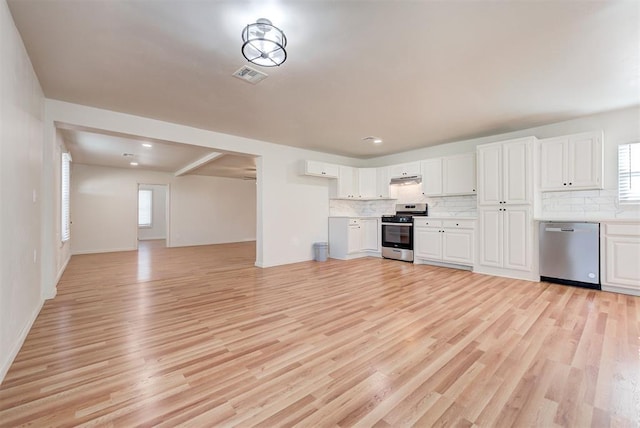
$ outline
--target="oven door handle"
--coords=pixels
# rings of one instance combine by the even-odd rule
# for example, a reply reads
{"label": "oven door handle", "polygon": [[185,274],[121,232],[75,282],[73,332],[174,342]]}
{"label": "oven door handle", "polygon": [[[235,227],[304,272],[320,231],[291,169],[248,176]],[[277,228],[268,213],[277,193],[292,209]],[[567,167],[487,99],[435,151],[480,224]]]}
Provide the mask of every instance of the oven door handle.
{"label": "oven door handle", "polygon": [[412,227],[413,225],[413,223],[386,223],[384,222],[380,224],[383,226],[393,226],[408,227]]}

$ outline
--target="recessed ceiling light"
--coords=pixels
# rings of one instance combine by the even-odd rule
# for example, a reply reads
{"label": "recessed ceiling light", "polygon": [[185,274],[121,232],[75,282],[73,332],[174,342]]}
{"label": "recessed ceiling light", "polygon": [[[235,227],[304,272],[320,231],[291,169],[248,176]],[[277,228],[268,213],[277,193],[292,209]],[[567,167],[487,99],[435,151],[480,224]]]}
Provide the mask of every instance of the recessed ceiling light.
{"label": "recessed ceiling light", "polygon": [[130,162],[130,165],[133,166],[137,166],[139,165],[138,162]]}
{"label": "recessed ceiling light", "polygon": [[147,148],[151,148],[152,146],[152,144],[148,143],[142,143],[142,146]]}
{"label": "recessed ceiling light", "polygon": [[361,140],[368,142],[372,142],[375,144],[380,144],[384,141],[381,138],[373,136],[369,136],[364,138]]}

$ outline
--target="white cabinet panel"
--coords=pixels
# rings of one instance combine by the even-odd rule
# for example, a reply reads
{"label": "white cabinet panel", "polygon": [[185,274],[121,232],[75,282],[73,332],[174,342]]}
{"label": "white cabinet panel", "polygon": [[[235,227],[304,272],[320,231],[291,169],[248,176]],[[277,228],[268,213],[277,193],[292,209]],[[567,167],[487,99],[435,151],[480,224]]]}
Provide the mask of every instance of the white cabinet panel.
{"label": "white cabinet panel", "polygon": [[586,189],[603,189],[603,159],[602,132],[592,132],[551,138],[540,141],[540,186],[543,191]]}
{"label": "white cabinet panel", "polygon": [[476,158],[475,153],[468,153],[466,154],[442,158],[443,180],[442,178],[443,192],[446,195],[464,195],[476,193]]}
{"label": "white cabinet panel", "polygon": [[529,208],[525,207],[516,208],[508,207],[502,213],[504,217],[504,229],[503,236],[504,238],[503,267],[510,269],[522,270],[527,271],[531,270],[531,233]]}
{"label": "white cabinet panel", "polygon": [[478,205],[490,205],[497,204],[502,201],[502,176],[503,172],[502,151],[502,145],[498,144],[492,144],[494,145],[480,146],[477,149],[478,161],[477,181],[478,191]]}
{"label": "white cabinet panel", "polygon": [[442,235],[439,228],[414,228],[414,258],[430,259],[435,260],[442,260]]}
{"label": "white cabinet panel", "polygon": [[348,227],[348,236],[347,253],[350,254],[356,253],[360,251],[362,244],[362,230],[360,224],[350,224]]}
{"label": "white cabinet panel", "polygon": [[331,164],[315,161],[304,161],[304,169],[303,173],[306,175],[317,176],[327,178],[337,178],[339,173],[339,169],[338,165]]}
{"label": "white cabinet panel", "polygon": [[380,167],[376,169],[376,196],[379,198],[389,198],[390,194],[389,192],[390,180],[388,167]]}
{"label": "white cabinet panel", "polygon": [[407,163],[389,166],[389,170],[390,178],[402,177],[409,175],[419,175],[421,172],[421,167],[420,162],[411,162]]}
{"label": "white cabinet panel", "polygon": [[379,231],[380,227],[379,223],[377,219],[360,219],[361,231],[361,251],[380,251],[379,236]]}
{"label": "white cabinet panel", "polygon": [[424,218],[420,218],[414,221],[414,258],[418,260],[433,261],[472,266],[474,262],[474,234],[475,222],[471,220],[433,220]]}
{"label": "white cabinet panel", "polygon": [[357,180],[356,169],[351,167],[345,166],[339,166],[339,175],[337,181],[336,192],[332,196],[336,198],[351,199],[355,199],[357,191]]}
{"label": "white cabinet panel", "polygon": [[602,255],[603,260],[602,267],[604,271],[601,276],[602,280],[602,289],[640,296],[640,223],[631,221],[620,223],[606,223],[601,225],[601,231],[603,236]]}
{"label": "white cabinet panel", "polygon": [[567,181],[566,177],[567,151],[567,138],[555,138],[543,141],[540,145],[540,176],[542,189],[559,189],[566,185]]}
{"label": "white cabinet panel", "polygon": [[530,271],[532,266],[531,209],[525,205],[520,207],[494,208],[482,208],[479,213],[480,221],[480,248],[479,263],[486,266],[525,271]]}
{"label": "white cabinet panel", "polygon": [[601,134],[594,133],[588,134],[580,134],[569,137],[568,148],[569,157],[568,170],[569,186],[573,189],[602,189],[602,174],[603,172]]}
{"label": "white cabinet panel", "polygon": [[479,240],[480,246],[479,263],[486,266],[495,267],[502,267],[503,235],[503,218],[501,209],[497,208],[488,208],[479,210]]}
{"label": "white cabinet panel", "polygon": [[532,188],[530,181],[531,179],[530,152],[530,144],[526,141],[520,141],[516,142],[508,143],[503,144],[503,187],[504,191],[502,200],[509,204],[529,204],[531,199],[530,195]]}
{"label": "white cabinet panel", "polygon": [[471,265],[473,264],[473,239],[474,233],[470,230],[452,230],[446,229],[444,233],[442,233],[442,259],[447,262]]}
{"label": "white cabinet panel", "polygon": [[376,168],[357,168],[358,178],[358,191],[356,196],[359,198],[367,198],[369,199],[377,197],[376,192],[377,194],[377,173]]}
{"label": "white cabinet panel", "polygon": [[606,246],[606,281],[608,284],[630,286],[640,291],[640,236],[611,236],[605,238]]}
{"label": "white cabinet panel", "polygon": [[435,158],[422,161],[421,163],[422,179],[422,191],[425,196],[439,196],[443,194],[442,158]]}
{"label": "white cabinet panel", "polygon": [[480,146],[477,148],[478,160],[478,175],[477,179],[478,201],[479,205],[514,204],[531,204],[532,186],[531,147],[532,138],[516,140]]}
{"label": "white cabinet panel", "polygon": [[373,255],[379,255],[380,249],[380,228],[379,219],[375,218],[363,218],[329,217],[329,257],[344,260]]}

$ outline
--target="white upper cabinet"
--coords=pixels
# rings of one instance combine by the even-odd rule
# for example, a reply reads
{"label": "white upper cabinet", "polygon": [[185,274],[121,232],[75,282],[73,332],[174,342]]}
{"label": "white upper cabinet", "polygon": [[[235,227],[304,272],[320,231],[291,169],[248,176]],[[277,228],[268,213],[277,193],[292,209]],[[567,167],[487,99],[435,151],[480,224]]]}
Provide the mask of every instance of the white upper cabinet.
{"label": "white upper cabinet", "polygon": [[422,161],[421,163],[422,181],[422,191],[425,196],[438,196],[442,195],[443,189],[442,160],[442,158],[435,158]]}
{"label": "white upper cabinet", "polygon": [[308,160],[303,162],[303,174],[307,175],[316,176],[327,178],[338,178],[339,170],[338,165],[315,161]]}
{"label": "white upper cabinet", "polygon": [[372,199],[377,197],[377,173],[376,168],[357,168],[358,180],[358,191],[356,196],[357,198]]}
{"label": "white upper cabinet", "polygon": [[475,153],[469,153],[465,154],[438,158],[428,159],[421,162],[422,180],[422,191],[425,196],[440,196],[469,195],[476,194],[476,158]]}
{"label": "white upper cabinet", "polygon": [[477,179],[478,205],[531,204],[532,182],[531,153],[531,145],[535,138],[532,137],[522,139],[484,145],[477,147],[478,164]]}
{"label": "white upper cabinet", "polygon": [[468,153],[460,155],[445,157],[442,160],[443,180],[442,178],[443,188],[444,195],[467,195],[476,193],[476,158],[475,153]]}
{"label": "white upper cabinet", "polygon": [[546,139],[540,141],[540,189],[544,191],[584,189],[603,189],[603,183],[603,139],[602,132],[590,132]]}
{"label": "white upper cabinet", "polygon": [[388,167],[380,167],[376,169],[376,198],[390,198],[390,193],[389,189],[390,185],[390,180]]}
{"label": "white upper cabinet", "polygon": [[416,162],[413,162],[395,165],[390,166],[388,167],[389,171],[389,178],[404,177],[402,176],[421,175],[421,166],[419,161]]}
{"label": "white upper cabinet", "polygon": [[346,166],[339,166],[339,174],[334,193],[333,193],[332,197],[342,199],[355,199],[358,190],[357,185],[357,172],[355,168]]}

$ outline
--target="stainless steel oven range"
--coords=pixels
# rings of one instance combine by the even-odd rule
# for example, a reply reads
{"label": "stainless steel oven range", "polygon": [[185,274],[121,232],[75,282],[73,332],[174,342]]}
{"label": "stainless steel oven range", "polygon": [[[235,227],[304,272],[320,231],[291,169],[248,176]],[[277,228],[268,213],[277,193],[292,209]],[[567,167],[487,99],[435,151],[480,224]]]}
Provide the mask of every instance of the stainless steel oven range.
{"label": "stainless steel oven range", "polygon": [[381,234],[382,238],[382,257],[387,258],[411,262],[414,260],[413,249],[413,216],[426,216],[428,213],[428,205],[425,203],[416,203],[414,204],[396,204],[396,214],[392,216],[382,216],[381,222],[382,226]]}

